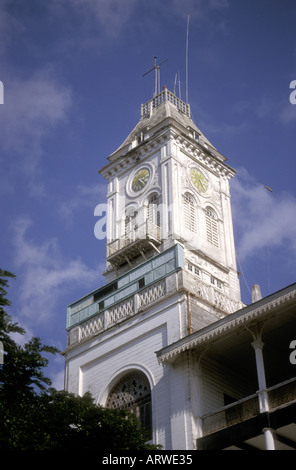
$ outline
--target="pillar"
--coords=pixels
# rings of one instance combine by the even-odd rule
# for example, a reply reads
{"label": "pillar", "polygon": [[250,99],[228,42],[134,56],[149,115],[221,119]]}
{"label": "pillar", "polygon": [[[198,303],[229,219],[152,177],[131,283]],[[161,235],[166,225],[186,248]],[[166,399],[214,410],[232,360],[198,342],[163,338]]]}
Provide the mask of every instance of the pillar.
{"label": "pillar", "polygon": [[259,397],[260,413],[265,412],[269,410],[268,402],[268,398],[266,390],[266,381],[264,364],[263,355],[262,351],[264,344],[261,340],[258,339],[251,343],[255,351],[256,364],[258,381],[259,389]]}
{"label": "pillar", "polygon": [[[269,410],[268,395],[266,389],[266,381],[263,354],[262,349],[263,351],[264,343],[260,339],[256,339],[252,344],[255,351],[256,363],[259,391],[258,393],[260,413],[268,412]],[[265,428],[261,431],[263,431],[265,442],[265,450],[275,450],[275,442],[272,428]]]}
{"label": "pillar", "polygon": [[264,428],[263,431],[265,440],[265,444],[266,450],[275,450],[275,442],[273,432],[273,430],[269,428]]}

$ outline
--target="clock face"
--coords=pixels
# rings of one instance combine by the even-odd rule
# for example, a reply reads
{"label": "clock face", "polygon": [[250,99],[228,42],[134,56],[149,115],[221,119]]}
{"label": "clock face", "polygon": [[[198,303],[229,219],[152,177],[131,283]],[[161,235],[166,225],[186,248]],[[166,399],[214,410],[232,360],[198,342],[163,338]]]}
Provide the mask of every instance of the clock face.
{"label": "clock face", "polygon": [[190,177],[193,184],[196,189],[201,192],[205,192],[207,189],[208,185],[207,181],[205,177],[198,169],[194,168],[190,170]]}
{"label": "clock face", "polygon": [[144,189],[144,188],[147,184],[150,178],[150,172],[148,168],[143,168],[139,170],[138,170],[132,180],[131,187],[134,192],[138,192]]}

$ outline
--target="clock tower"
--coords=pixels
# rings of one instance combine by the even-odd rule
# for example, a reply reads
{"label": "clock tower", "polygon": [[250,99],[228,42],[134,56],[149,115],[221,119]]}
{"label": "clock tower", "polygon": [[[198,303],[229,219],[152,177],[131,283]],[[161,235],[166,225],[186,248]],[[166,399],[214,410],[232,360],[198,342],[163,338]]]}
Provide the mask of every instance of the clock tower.
{"label": "clock tower", "polygon": [[192,121],[189,104],[183,102],[165,88],[162,92],[146,104],[142,105],[140,121],[121,146],[109,158],[109,163],[100,172],[108,182],[107,266],[106,277],[108,281],[137,265],[164,251],[177,243],[183,248],[184,258],[184,268],[194,275],[204,294],[214,286],[215,300],[212,311],[216,315],[224,315],[218,309],[223,303],[227,313],[232,310],[230,305],[240,301],[240,291],[236,263],[230,201],[229,182],[236,172],[227,165],[225,157],[216,150]]}
{"label": "clock tower", "polygon": [[236,172],[226,163],[226,158],[208,140],[194,123],[191,117],[190,106],[165,88],[141,107],[141,115],[138,123],[120,147],[108,157],[108,163],[99,172],[108,181],[107,202],[107,245],[105,277],[106,284],[69,305],[67,319],[68,345],[65,352],[66,364],[65,384],[69,391],[82,394],[89,390],[98,403],[104,406],[128,408],[137,415],[147,431],[147,439],[162,445],[166,449],[192,449],[194,440],[194,424],[188,408],[187,370],[183,368],[170,373],[158,362],[155,352],[226,316],[242,307],[236,262],[231,211],[229,182]]}

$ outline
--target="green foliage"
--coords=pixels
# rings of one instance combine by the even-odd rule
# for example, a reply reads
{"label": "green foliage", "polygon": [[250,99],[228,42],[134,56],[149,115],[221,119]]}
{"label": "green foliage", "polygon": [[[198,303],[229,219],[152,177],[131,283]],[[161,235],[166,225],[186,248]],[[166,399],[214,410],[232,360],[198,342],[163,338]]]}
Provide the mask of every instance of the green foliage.
{"label": "green foliage", "polygon": [[57,348],[43,345],[39,338],[34,337],[21,347],[10,335],[13,333],[25,334],[25,330],[16,323],[12,323],[11,316],[6,313],[3,307],[11,304],[6,298],[6,291],[5,289],[8,285],[7,277],[14,278],[15,276],[8,271],[0,270],[0,340],[2,341],[4,349],[4,363],[1,368],[0,373],[0,399],[9,401],[13,403],[25,397],[30,398],[34,395],[35,389],[44,390],[51,385],[51,381],[43,375],[43,370],[48,364],[48,359],[41,354],[45,352],[54,354],[58,352]]}
{"label": "green foliage", "polygon": [[154,449],[155,447],[146,444],[144,440],[136,418],[123,410],[106,409],[95,404],[89,394],[82,397],[63,391],[57,391],[53,389],[48,392],[44,392],[27,402],[21,401],[13,408],[12,413],[6,412],[2,418],[6,435],[0,444],[0,450],[19,450],[93,450],[106,452],[127,451]]}
{"label": "green foliage", "polygon": [[51,383],[50,379],[45,376],[43,372],[48,363],[48,359],[44,357],[42,353],[54,353],[58,352],[56,348],[43,345],[39,338],[33,338],[21,347],[10,337],[11,333],[26,333],[23,329],[11,321],[11,317],[2,308],[11,304],[6,298],[7,277],[14,278],[14,275],[6,271],[0,270],[0,340],[4,343],[5,357],[4,363],[0,368],[0,450],[61,450],[72,449],[76,451],[86,449],[106,452],[115,451],[129,451],[151,449],[158,448],[146,444],[137,417],[123,410],[106,409],[95,404],[89,394],[80,397],[65,391],[58,391],[50,387]]}

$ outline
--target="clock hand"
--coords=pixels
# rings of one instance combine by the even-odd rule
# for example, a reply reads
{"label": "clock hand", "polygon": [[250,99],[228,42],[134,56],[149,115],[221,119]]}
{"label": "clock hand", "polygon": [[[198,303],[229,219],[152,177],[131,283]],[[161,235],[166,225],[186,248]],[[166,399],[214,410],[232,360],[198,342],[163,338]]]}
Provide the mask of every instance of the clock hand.
{"label": "clock hand", "polygon": [[146,183],[146,178],[145,177],[141,177],[139,180],[141,183],[143,187]]}

